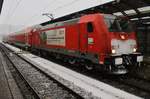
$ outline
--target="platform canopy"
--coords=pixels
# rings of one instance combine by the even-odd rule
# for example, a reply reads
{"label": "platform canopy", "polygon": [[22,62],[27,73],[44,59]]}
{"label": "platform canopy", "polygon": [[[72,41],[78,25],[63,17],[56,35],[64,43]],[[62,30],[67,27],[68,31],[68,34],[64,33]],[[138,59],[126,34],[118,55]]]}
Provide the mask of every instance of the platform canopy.
{"label": "platform canopy", "polygon": [[150,23],[150,0],[114,0],[114,1],[101,5],[100,5],[93,7],[77,12],[71,14],[63,17],[61,17],[53,21],[61,21],[76,17],[80,17],[78,16],[89,13],[93,13],[98,12],[112,14],[119,16],[125,16],[129,18],[130,20],[134,22],[138,25],[148,25],[149,27]]}
{"label": "platform canopy", "polygon": [[3,2],[3,0],[0,0],[0,13],[1,13]]}
{"label": "platform canopy", "polygon": [[102,9],[100,9],[97,7],[94,8],[96,9],[103,10],[108,13],[113,13],[115,15],[121,16],[125,16],[129,18],[130,20],[134,22],[138,25],[149,25],[150,27],[150,0],[117,0],[113,3],[111,3],[104,5]]}

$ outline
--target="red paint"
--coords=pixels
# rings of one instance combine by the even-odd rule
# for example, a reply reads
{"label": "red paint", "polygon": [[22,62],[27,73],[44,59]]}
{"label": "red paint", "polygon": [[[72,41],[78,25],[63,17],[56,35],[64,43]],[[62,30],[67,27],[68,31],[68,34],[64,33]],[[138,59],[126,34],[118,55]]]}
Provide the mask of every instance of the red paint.
{"label": "red paint", "polygon": [[[42,29],[35,31],[32,30],[26,33],[28,34],[26,36],[24,33],[17,35],[9,36],[10,43],[11,42],[19,41],[23,42],[27,42],[29,45],[39,47],[43,46],[48,49],[53,48],[63,48],[68,50],[79,51],[83,53],[90,53],[97,54],[100,58],[99,62],[103,63],[106,57],[109,57],[111,53],[111,40],[114,39],[123,40],[132,39],[136,39],[135,34],[136,33],[128,33],[130,34],[121,33],[109,32],[105,23],[103,15],[98,13],[99,14],[95,14],[85,15],[81,17],[80,18],[79,22],[73,25],[63,26],[59,27],[49,28],[42,30]],[[42,42],[42,41],[40,38],[40,33],[52,30],[58,29],[60,28],[65,28],[66,32],[66,46],[47,45],[46,42]],[[94,29],[95,30],[91,33],[88,33],[86,28],[88,22],[92,22]],[[88,44],[88,38],[92,38],[93,39],[93,43],[92,44]],[[124,38],[121,38],[121,36],[124,36]],[[28,41],[27,39],[28,37]]]}

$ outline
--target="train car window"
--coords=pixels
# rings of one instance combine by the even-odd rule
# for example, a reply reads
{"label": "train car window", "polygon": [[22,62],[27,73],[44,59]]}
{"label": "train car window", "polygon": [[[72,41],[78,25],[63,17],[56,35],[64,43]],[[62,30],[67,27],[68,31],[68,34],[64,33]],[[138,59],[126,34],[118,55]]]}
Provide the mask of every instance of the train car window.
{"label": "train car window", "polygon": [[93,31],[93,26],[92,22],[88,22],[87,25],[87,32],[92,33]]}

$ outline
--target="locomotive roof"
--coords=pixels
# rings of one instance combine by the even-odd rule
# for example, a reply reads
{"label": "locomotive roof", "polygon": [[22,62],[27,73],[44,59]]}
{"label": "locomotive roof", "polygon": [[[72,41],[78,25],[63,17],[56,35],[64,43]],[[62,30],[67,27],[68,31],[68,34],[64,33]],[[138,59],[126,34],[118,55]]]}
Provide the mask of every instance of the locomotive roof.
{"label": "locomotive roof", "polygon": [[41,24],[42,28],[43,29],[50,28],[58,26],[70,25],[78,22],[80,18],[77,18],[73,19],[65,21],[58,22],[54,23],[49,23],[48,25],[42,26]]}
{"label": "locomotive roof", "polygon": [[[74,24],[79,22],[80,18],[81,17],[77,18],[76,18],[64,21],[57,22],[53,23],[55,22],[51,23],[42,25],[41,23],[41,28],[43,29],[52,28],[58,26],[56,27],[61,26],[62,26]],[[108,17],[115,18],[118,16],[110,14],[107,14],[97,13],[103,16],[103,15],[107,15],[105,16],[107,17],[110,18]],[[91,15],[90,13],[89,15]]]}
{"label": "locomotive roof", "polygon": [[23,30],[11,33],[11,35],[17,35],[21,34],[26,33],[25,29]]}

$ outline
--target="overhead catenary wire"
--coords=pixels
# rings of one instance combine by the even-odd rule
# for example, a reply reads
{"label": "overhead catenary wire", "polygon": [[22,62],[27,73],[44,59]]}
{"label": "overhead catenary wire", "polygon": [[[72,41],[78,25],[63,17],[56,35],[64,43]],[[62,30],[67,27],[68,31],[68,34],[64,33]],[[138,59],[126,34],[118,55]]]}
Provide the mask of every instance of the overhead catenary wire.
{"label": "overhead catenary wire", "polygon": [[6,20],[9,22],[13,16],[16,10],[20,4],[23,0],[16,0],[17,2],[16,6],[14,8],[10,14],[8,19]]}
{"label": "overhead catenary wire", "polygon": [[[41,12],[46,9],[51,5],[53,5],[53,3],[59,1],[57,0],[53,0],[53,1],[45,5],[45,7],[40,10],[41,11],[37,10],[39,11],[34,14],[29,18],[24,22],[28,22],[29,19],[30,21],[30,22]],[[23,24],[26,25],[28,23]]]}
{"label": "overhead catenary wire", "polygon": [[14,6],[15,2],[12,0],[11,4],[8,8],[8,10],[6,14],[6,17],[2,20],[2,24],[7,25],[8,25],[8,30],[7,28],[9,34],[11,30],[11,24],[10,23],[6,23],[9,22],[9,20],[11,16],[11,12],[14,13],[11,11],[14,11],[18,5],[18,4],[20,1],[21,0],[16,0],[17,4],[14,8]]}
{"label": "overhead catenary wire", "polygon": [[[4,24],[8,23],[6,22],[8,19],[11,11],[13,7],[13,4],[10,4],[12,5],[8,7],[8,9],[7,14],[5,18],[2,22]],[[16,0],[16,1],[17,1],[18,0]],[[12,3],[12,2],[11,1],[11,3]]]}
{"label": "overhead catenary wire", "polygon": [[[12,17],[15,15],[15,11],[16,11],[18,7],[21,3],[23,0],[16,0],[17,4],[16,3],[15,7],[12,7],[9,12],[8,14],[9,18],[8,16],[6,21],[9,22],[10,22]],[[53,0],[53,1],[46,5],[45,6],[45,7],[40,10],[42,11],[37,10],[39,11],[31,17],[30,18],[32,19],[28,19],[24,22],[31,22],[34,18],[38,16],[39,12],[41,12],[49,7],[49,6],[55,4],[53,3],[60,0]],[[74,0],[68,3],[65,3],[65,4],[51,10],[51,11],[55,11],[63,8],[71,5],[80,0]],[[26,24],[23,25],[26,26]],[[10,26],[9,29],[10,31]],[[59,3],[59,2],[58,1],[58,3]],[[11,11],[11,9],[12,9],[12,10]],[[5,23],[6,23],[6,22],[5,21]]]}
{"label": "overhead catenary wire", "polygon": [[[10,20],[13,16],[17,8],[22,0],[16,0],[17,4],[16,3],[15,8],[13,5],[12,7],[13,3],[10,8],[9,6],[9,9],[5,19],[4,19],[2,23],[4,24],[8,24],[8,33],[12,32],[11,31],[11,25]],[[14,1],[13,0],[13,2],[14,2]]]}
{"label": "overhead catenary wire", "polygon": [[[74,0],[70,2],[60,6],[56,8],[51,10],[50,12],[57,11],[60,9],[64,8],[65,7],[72,6],[70,5],[74,4],[80,0]],[[38,17],[36,16],[40,13],[38,12],[37,14],[32,16],[30,22],[36,17]],[[44,8],[44,9],[45,10],[47,7]],[[27,24],[26,22],[24,25]],[[53,14],[52,12],[51,14]],[[56,3],[56,0],[55,1]],[[42,9],[42,11],[43,11],[43,10]]]}
{"label": "overhead catenary wire", "polygon": [[77,2],[78,1],[80,0],[74,0],[68,3],[58,7],[55,9],[53,10],[57,10],[71,5]]}

